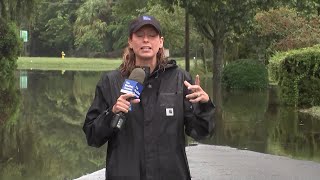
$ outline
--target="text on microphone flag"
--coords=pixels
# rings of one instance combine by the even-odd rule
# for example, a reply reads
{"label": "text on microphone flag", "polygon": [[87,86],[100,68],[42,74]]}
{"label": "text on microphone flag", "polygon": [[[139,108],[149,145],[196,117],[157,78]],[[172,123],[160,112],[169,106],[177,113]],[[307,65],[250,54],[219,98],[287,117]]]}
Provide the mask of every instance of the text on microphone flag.
{"label": "text on microphone flag", "polygon": [[139,98],[141,93],[143,89],[143,85],[136,81],[128,79],[126,79],[125,82],[122,87],[120,91],[122,93],[133,93],[135,96],[135,98]]}

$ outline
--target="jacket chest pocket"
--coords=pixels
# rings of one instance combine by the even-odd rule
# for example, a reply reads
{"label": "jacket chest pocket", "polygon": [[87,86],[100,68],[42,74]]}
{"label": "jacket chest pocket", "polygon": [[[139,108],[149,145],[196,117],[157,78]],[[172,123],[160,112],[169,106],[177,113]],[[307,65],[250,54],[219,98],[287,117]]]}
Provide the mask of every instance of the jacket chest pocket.
{"label": "jacket chest pocket", "polygon": [[160,93],[159,96],[158,100],[160,108],[160,113],[162,116],[170,118],[171,117],[173,118],[177,116],[176,111],[177,111],[176,107],[178,102],[178,94],[174,93]]}
{"label": "jacket chest pocket", "polygon": [[159,144],[159,149],[162,149],[162,152],[173,151],[177,145],[177,139],[182,130],[183,126],[183,102],[182,93],[160,93],[158,99],[158,116],[155,118],[159,119],[155,122],[155,131],[158,136],[158,140],[157,141]]}
{"label": "jacket chest pocket", "polygon": [[[177,123],[182,120],[183,110],[183,102],[182,93],[160,93],[159,96],[158,100],[159,104],[159,111],[158,109],[159,114],[161,117],[163,125],[165,125],[168,130],[174,126],[178,125]],[[175,131],[174,129],[171,130]]]}

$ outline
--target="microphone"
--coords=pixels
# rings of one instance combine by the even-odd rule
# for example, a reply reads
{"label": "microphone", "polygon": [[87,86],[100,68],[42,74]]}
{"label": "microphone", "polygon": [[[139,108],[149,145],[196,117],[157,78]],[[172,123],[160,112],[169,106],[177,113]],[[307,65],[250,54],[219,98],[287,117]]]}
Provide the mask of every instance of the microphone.
{"label": "microphone", "polygon": [[[129,93],[133,93],[134,95],[133,99],[134,98],[139,98],[141,93],[143,89],[143,83],[145,79],[146,74],[144,70],[141,68],[135,68],[131,73],[128,79],[125,79],[125,80],[120,91],[120,92],[124,94]],[[123,126],[126,120],[126,118],[123,112],[120,112],[116,114],[111,122],[111,127],[120,130]],[[131,110],[131,106],[129,110],[130,112]],[[132,99],[128,99],[129,101]]]}

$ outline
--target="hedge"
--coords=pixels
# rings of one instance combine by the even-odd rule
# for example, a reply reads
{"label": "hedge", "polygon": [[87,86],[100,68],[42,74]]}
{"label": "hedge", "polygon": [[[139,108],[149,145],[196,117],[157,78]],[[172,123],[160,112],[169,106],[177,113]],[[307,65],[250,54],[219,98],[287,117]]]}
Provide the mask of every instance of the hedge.
{"label": "hedge", "polygon": [[222,80],[223,86],[227,88],[228,89],[251,89],[249,90],[258,89],[266,89],[268,86],[268,74],[266,66],[256,60],[246,59],[240,59],[235,61],[234,61],[224,67],[222,74]]}
{"label": "hedge", "polygon": [[308,107],[320,105],[320,66],[319,68],[320,60],[320,44],[312,47],[294,50],[289,51],[275,54],[270,60],[270,64],[268,66],[269,73],[271,78],[277,82],[280,87],[280,97],[283,104],[299,107]]}

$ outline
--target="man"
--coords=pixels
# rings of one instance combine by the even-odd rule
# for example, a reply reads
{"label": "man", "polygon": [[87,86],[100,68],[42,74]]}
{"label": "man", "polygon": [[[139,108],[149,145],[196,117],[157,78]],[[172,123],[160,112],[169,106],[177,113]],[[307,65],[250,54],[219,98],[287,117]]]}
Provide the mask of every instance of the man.
{"label": "man", "polygon": [[[106,166],[106,180],[191,180],[185,149],[185,133],[196,139],[207,137],[213,129],[213,118],[214,106],[210,100],[208,95],[200,86],[199,75],[195,80],[195,85],[191,85],[192,80],[190,74],[179,68],[174,61],[169,61],[164,57],[163,44],[164,40],[162,36],[160,23],[153,16],[140,16],[131,22],[129,29],[128,46],[125,50],[122,63],[119,69],[106,73],[97,84],[95,97],[91,106],[88,111],[83,128],[90,146],[99,147],[108,142]],[[144,83],[144,88],[139,99],[132,99],[133,94],[121,94],[120,90],[124,81],[135,67],[147,67],[147,76]],[[116,114],[121,112],[125,113],[126,121],[121,131],[117,130],[110,125]]]}

